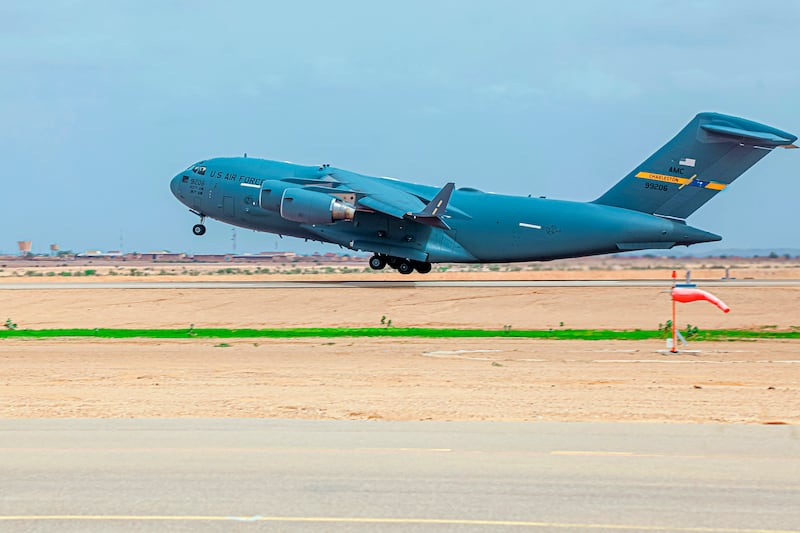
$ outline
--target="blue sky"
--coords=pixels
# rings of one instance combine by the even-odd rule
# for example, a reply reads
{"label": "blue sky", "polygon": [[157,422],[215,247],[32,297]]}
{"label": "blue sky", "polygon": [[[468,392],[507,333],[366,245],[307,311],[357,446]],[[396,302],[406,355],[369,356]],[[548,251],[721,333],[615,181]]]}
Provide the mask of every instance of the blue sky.
{"label": "blue sky", "polygon": [[[207,236],[195,238],[189,229],[197,220],[169,192],[168,179],[192,162],[209,157],[240,154],[312,164],[324,163],[361,172],[438,185],[448,180],[494,192],[593,200],[669,139],[699,110],[735,114],[800,134],[800,75],[794,52],[800,20],[800,2],[765,4],[741,1],[521,2],[411,1],[389,3],[366,1],[53,1],[0,2],[0,152],[3,207],[0,211],[0,251],[14,252],[17,240],[31,239],[36,253],[57,242],[63,249],[118,249],[122,238],[125,251],[225,252],[231,249],[231,227],[209,220]],[[694,225],[725,236],[719,247],[799,247],[800,151],[780,150],[770,155],[688,220]],[[239,229],[236,248],[242,252],[282,249],[333,251],[339,250]]]}

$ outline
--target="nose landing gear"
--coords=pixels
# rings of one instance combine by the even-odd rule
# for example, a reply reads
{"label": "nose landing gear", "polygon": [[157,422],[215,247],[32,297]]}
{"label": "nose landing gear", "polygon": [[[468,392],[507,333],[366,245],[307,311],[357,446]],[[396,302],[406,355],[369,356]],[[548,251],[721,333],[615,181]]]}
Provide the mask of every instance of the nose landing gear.
{"label": "nose landing gear", "polygon": [[381,270],[388,265],[402,274],[407,275],[412,274],[415,270],[419,273],[424,274],[431,272],[432,267],[431,263],[427,262],[413,261],[408,259],[378,254],[374,254],[369,261],[369,266],[374,270]]}
{"label": "nose landing gear", "polygon": [[193,234],[197,236],[203,236],[206,232],[206,228],[203,223],[205,219],[205,215],[197,211],[190,209],[190,213],[191,212],[200,217],[200,223],[193,226],[192,230]]}

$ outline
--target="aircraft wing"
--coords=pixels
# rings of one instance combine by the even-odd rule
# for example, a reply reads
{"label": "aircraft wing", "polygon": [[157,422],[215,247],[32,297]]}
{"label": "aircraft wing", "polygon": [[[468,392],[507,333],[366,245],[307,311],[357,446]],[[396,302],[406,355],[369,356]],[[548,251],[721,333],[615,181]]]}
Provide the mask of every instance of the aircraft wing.
{"label": "aircraft wing", "polygon": [[416,197],[410,194],[398,191],[398,193],[390,196],[384,195],[370,195],[362,197],[357,203],[357,207],[361,207],[386,214],[396,218],[403,218],[409,213],[415,212],[425,207],[424,203]]}
{"label": "aircraft wing", "polygon": [[426,203],[419,197],[394,186],[389,182],[359,175],[354,173],[337,169],[331,169],[330,176],[354,190],[359,191],[359,198],[356,203],[356,208],[379,212],[396,218],[414,220],[420,223],[445,229],[450,228],[442,219],[454,187],[454,183],[449,183],[432,199]]}

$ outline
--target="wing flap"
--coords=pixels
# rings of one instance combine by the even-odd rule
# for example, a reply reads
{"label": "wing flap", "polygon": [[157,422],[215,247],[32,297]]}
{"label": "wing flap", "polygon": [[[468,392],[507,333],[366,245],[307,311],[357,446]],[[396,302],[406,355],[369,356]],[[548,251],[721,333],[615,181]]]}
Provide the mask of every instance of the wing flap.
{"label": "wing flap", "polygon": [[393,217],[402,219],[409,213],[408,204],[414,205],[414,201],[416,201],[416,209],[425,205],[415,197],[404,193],[405,197],[403,202],[399,201],[401,197],[392,197],[391,200],[385,199],[378,195],[374,195],[366,196],[358,200],[357,205],[358,206],[389,215]]}

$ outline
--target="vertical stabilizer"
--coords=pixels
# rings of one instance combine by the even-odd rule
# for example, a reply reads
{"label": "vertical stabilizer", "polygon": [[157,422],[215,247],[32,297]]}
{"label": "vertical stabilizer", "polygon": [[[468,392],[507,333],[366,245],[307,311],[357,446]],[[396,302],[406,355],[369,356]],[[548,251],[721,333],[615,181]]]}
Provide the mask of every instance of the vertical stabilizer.
{"label": "vertical stabilizer", "polygon": [[685,219],[719,192],[723,190],[748,169],[776,147],[793,147],[796,136],[769,126],[741,118],[715,113],[700,113],[670,141],[593,203],[624,208],[671,218]]}

